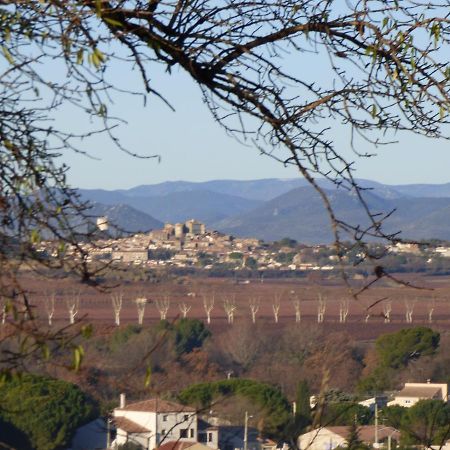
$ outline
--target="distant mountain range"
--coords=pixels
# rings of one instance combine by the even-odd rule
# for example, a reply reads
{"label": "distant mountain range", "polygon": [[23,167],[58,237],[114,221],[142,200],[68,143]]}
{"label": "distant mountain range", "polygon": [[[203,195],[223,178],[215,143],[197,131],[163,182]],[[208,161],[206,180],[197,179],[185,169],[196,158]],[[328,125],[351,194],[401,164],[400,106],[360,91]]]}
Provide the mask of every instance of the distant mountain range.
{"label": "distant mountain range", "polygon": [[[106,215],[119,226],[130,231],[147,230],[162,227],[162,222],[182,222],[193,217],[205,223],[209,229],[214,229],[237,236],[248,236],[269,240],[276,240],[287,236],[308,243],[328,242],[332,239],[328,216],[318,195],[304,179],[268,179],[247,181],[229,180],[216,180],[198,183],[181,181],[140,186],[127,190],[79,190],[83,198],[92,201],[101,215]],[[450,183],[438,185],[420,184],[391,186],[367,180],[359,180],[360,185],[368,189],[363,193],[372,211],[383,213],[396,210],[386,223],[386,230],[390,232],[401,231],[404,238],[419,239],[437,238],[450,240]],[[367,220],[355,195],[343,189],[336,189],[330,182],[319,182],[330,197],[338,217],[352,223],[366,224]]]}

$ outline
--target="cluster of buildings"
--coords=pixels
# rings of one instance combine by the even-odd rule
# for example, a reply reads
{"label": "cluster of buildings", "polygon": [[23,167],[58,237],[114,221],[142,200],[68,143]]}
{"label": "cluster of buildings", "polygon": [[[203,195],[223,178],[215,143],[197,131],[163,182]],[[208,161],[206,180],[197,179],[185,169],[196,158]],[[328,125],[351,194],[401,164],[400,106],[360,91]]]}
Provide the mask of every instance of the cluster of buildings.
{"label": "cluster of buildings", "polygon": [[245,426],[234,426],[225,420],[209,415],[200,415],[194,408],[158,398],[154,398],[127,404],[125,394],[121,394],[119,407],[114,409],[112,416],[108,421],[98,419],[78,429],[72,442],[71,450],[117,449],[128,443],[132,443],[144,450],[202,450],[276,450],[276,445],[273,441],[261,438],[258,431],[254,428],[248,426],[248,415]]}
{"label": "cluster of buildings", "polygon": [[[243,425],[237,426],[206,413],[202,415],[192,407],[157,398],[127,404],[125,395],[121,394],[119,407],[115,408],[111,418],[106,422],[101,418],[77,430],[70,450],[117,449],[131,443],[144,450],[265,450],[287,449],[289,445],[264,438],[257,429],[249,426],[249,415],[243,411]],[[420,401],[432,399],[448,402],[448,385],[443,383],[406,383],[401,391],[395,394],[393,400],[387,403],[387,397],[380,396],[359,403],[364,406],[375,409],[375,425],[358,426],[358,439],[370,448],[386,448],[390,450],[392,441],[400,442],[401,432],[395,428],[378,423],[377,406],[402,406],[408,408]],[[298,450],[333,450],[337,448],[345,448],[352,428],[348,426],[322,426],[303,433],[296,439]],[[450,450],[450,442],[443,448]]]}
{"label": "cluster of buildings", "polygon": [[[111,236],[107,217],[99,217],[96,221],[95,239],[88,243],[81,244],[88,255],[88,260],[105,260],[117,263],[151,267],[164,266],[187,267],[191,266],[211,269],[217,265],[226,264],[229,269],[237,270],[248,267],[254,269],[267,270],[333,271],[338,261],[333,245],[297,246],[280,246],[276,248],[255,238],[240,238],[207,229],[205,224],[192,218],[183,223],[167,224],[161,229],[119,238]],[[423,256],[426,262],[431,263],[434,258],[450,257],[450,246],[425,247],[416,243],[398,243],[387,248],[390,254]],[[40,244],[38,250],[56,256],[60,246],[49,241]],[[76,249],[66,248],[66,253],[70,256]],[[364,255],[357,254],[353,257],[364,259]]]}
{"label": "cluster of buildings", "polygon": [[300,255],[296,255],[285,261],[280,261],[278,256],[283,253],[292,253],[293,249],[289,247],[282,247],[276,251],[269,249],[268,245],[255,238],[238,238],[215,231],[208,230],[204,223],[191,219],[183,223],[167,224],[161,229],[120,238],[113,238],[108,236],[107,218],[103,217],[97,219],[98,237],[94,242],[83,245],[91,260],[111,260],[119,264],[130,264],[151,267],[168,266],[183,267],[196,266],[209,270],[217,264],[226,264],[233,269],[239,269],[247,267],[262,269],[307,270],[331,270],[335,267],[331,264],[319,266],[313,263],[302,261]]}

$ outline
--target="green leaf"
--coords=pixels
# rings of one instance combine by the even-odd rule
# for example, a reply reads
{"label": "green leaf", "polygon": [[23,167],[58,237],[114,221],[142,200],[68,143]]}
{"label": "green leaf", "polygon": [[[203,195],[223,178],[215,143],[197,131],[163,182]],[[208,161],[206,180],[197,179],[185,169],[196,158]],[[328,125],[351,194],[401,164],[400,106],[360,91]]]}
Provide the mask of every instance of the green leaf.
{"label": "green leaf", "polygon": [[450,66],[449,66],[445,69],[444,74],[447,80],[449,80],[450,78]]}
{"label": "green leaf", "polygon": [[81,334],[85,339],[89,339],[92,336],[93,332],[93,328],[92,324],[87,324],[89,325],[83,325],[81,329]]}
{"label": "green leaf", "polygon": [[59,255],[61,255],[65,253],[66,247],[66,246],[64,242],[61,242],[58,246],[57,251]]}
{"label": "green leaf", "polygon": [[97,68],[99,68],[101,65],[106,59],[105,55],[97,48],[96,47],[93,51],[93,53],[89,55],[89,59],[92,64]]}
{"label": "green leaf", "polygon": [[107,108],[105,104],[100,104],[98,111],[98,115],[101,117],[106,117],[107,113]]}
{"label": "green leaf", "polygon": [[50,350],[47,344],[44,344],[41,349],[42,349],[43,359],[45,360],[49,360],[50,358]]}
{"label": "green leaf", "polygon": [[79,49],[77,53],[76,63],[80,65],[81,64],[83,63],[84,57],[83,58],[84,51],[83,49]]}
{"label": "green leaf", "polygon": [[377,114],[377,108],[375,104],[372,106],[371,113],[372,118],[375,118]]}
{"label": "green leaf", "polygon": [[104,17],[103,20],[107,23],[114,26],[118,27],[122,27],[123,25],[122,23],[117,20],[108,17]]}
{"label": "green leaf", "polygon": [[144,383],[145,387],[148,387],[150,385],[152,372],[151,367],[152,366],[148,365],[146,370],[146,374]]}
{"label": "green leaf", "polygon": [[41,241],[41,237],[39,231],[35,229],[31,230],[30,241],[32,244],[36,244],[40,242]]}
{"label": "green leaf", "polygon": [[84,350],[82,346],[80,345],[76,347],[75,347],[74,351],[73,360],[73,369],[76,371],[78,371],[81,365],[84,355]]}
{"label": "green leaf", "polygon": [[102,13],[102,9],[101,0],[96,0],[96,13],[98,17],[101,17]]}
{"label": "green leaf", "polygon": [[11,54],[8,49],[4,46],[1,46],[2,51],[4,56],[11,65],[15,64],[14,63],[14,60]]}
{"label": "green leaf", "polygon": [[12,143],[8,140],[4,140],[3,143],[3,144],[8,150],[12,150],[14,147]]}

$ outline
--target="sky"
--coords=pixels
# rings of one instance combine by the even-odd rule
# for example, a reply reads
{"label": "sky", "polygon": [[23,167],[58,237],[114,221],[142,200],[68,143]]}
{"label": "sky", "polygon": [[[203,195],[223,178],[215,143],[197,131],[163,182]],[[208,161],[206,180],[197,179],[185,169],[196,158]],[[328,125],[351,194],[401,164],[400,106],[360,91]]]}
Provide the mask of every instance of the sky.
{"label": "sky", "polygon": [[[115,131],[123,145],[132,151],[145,155],[158,154],[161,160],[134,158],[122,152],[105,136],[98,136],[82,144],[92,158],[66,151],[61,159],[70,166],[68,178],[71,185],[79,188],[125,189],[140,185],[179,180],[194,181],[203,181],[215,179],[235,179],[244,180],[268,178],[293,178],[299,176],[295,168],[287,168],[271,158],[261,155],[251,142],[241,143],[229,136],[213,119],[202,99],[200,89],[185,75],[179,70],[174,70],[171,75],[155,67],[152,71],[152,85],[167,97],[175,108],[175,113],[155,97],[151,97],[144,108],[141,98],[123,94],[113,94],[114,104],[109,111],[127,120]],[[355,176],[388,184],[437,183],[450,183],[450,150],[448,142],[432,140],[411,135],[399,136],[399,144],[367,150],[377,152],[377,156],[368,159],[355,157],[356,165]],[[114,63],[108,68],[115,83],[131,89],[140,89],[140,78],[126,66]],[[82,130],[91,125],[82,116],[71,110],[62,110],[58,119],[66,127]],[[336,125],[334,138],[340,151],[348,155],[349,139],[348,133]],[[316,76],[323,71],[313,65],[309,69],[309,76]]]}

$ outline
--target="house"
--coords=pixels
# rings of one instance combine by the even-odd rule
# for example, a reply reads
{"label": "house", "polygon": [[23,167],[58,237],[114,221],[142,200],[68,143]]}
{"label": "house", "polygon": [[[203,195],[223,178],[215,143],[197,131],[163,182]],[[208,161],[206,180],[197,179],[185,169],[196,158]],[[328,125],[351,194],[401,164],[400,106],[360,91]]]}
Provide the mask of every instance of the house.
{"label": "house", "polygon": [[387,404],[388,397],[385,395],[381,395],[383,396],[378,396],[374,397],[361,401],[358,402],[359,405],[369,408],[372,412],[375,411],[375,405],[379,409],[383,408],[388,405]]}
{"label": "house", "polygon": [[148,261],[148,250],[139,248],[124,248],[120,249],[114,249],[112,252],[112,260],[117,262],[128,263],[142,263]]}
{"label": "house", "polygon": [[405,383],[404,388],[394,396],[394,400],[388,402],[387,406],[392,406],[397,405],[405,407],[411,407],[420,400],[430,399],[441,400],[448,403],[448,387],[446,383],[431,383],[428,379],[427,383]]}
{"label": "house", "polygon": [[[237,426],[226,423],[217,418],[213,418],[208,421],[200,419],[198,421],[198,441],[206,444],[209,448],[213,448],[223,450],[229,450],[242,449],[245,447],[244,442],[245,430],[245,426]],[[258,431],[255,428],[249,427],[247,431],[247,446],[248,450],[261,450],[261,442]]]}
{"label": "house", "polygon": [[116,438],[112,444],[112,448],[131,442],[141,445],[144,449],[153,450],[165,442],[174,441],[182,442],[186,441],[197,442],[197,417],[195,409],[190,407],[157,398],[151,399],[129,404],[126,404],[125,394],[121,394],[120,407],[113,410],[113,420],[116,430]]}
{"label": "house", "polygon": [[[347,438],[350,433],[350,426],[329,426],[316,429],[300,435],[298,439],[298,448],[301,450],[332,450],[338,447],[345,447],[347,443]],[[368,445],[376,447],[375,440],[377,439],[378,444],[382,443],[390,439],[392,439],[398,442],[400,437],[400,432],[392,427],[380,426],[376,429],[374,425],[368,425],[358,427],[360,441]]]}

